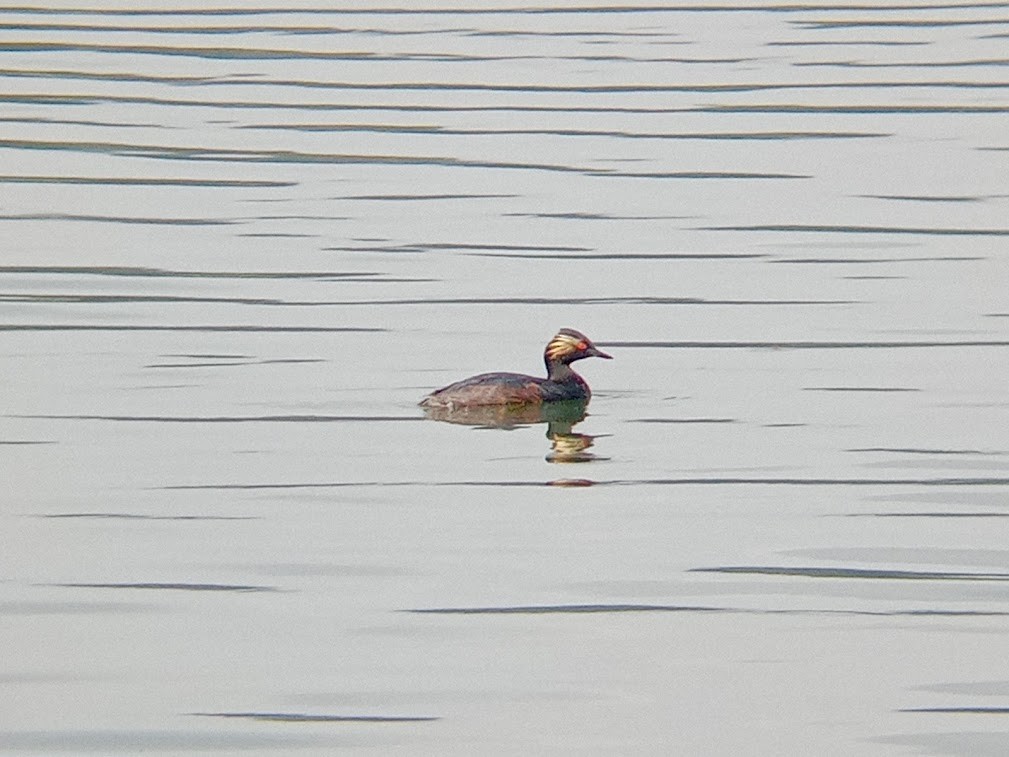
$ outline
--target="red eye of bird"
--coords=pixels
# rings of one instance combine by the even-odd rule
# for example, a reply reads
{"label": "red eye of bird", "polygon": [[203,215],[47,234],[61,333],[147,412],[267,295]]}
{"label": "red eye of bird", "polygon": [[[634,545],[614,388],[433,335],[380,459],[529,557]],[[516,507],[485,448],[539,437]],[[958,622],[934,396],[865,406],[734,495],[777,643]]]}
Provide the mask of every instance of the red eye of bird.
{"label": "red eye of bird", "polygon": [[579,350],[583,350],[587,349],[587,343],[583,341],[579,341],[577,345],[577,349]]}

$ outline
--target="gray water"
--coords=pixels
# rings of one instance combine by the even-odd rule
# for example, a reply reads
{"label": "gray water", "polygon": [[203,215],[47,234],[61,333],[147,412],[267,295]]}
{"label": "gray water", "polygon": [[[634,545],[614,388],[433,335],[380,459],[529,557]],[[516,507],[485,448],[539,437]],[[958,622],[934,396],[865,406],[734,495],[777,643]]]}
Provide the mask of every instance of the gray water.
{"label": "gray water", "polygon": [[[0,8],[0,466],[4,473],[0,570],[0,750],[16,753],[495,754],[1005,754],[1009,749],[1009,394],[1009,3],[818,4],[374,3],[347,10],[250,2],[190,11],[159,3]],[[544,343],[562,325],[584,330],[616,359],[578,364],[595,391],[587,419],[563,429],[522,418],[504,428],[426,420],[415,403],[429,390],[482,370],[539,372]]]}

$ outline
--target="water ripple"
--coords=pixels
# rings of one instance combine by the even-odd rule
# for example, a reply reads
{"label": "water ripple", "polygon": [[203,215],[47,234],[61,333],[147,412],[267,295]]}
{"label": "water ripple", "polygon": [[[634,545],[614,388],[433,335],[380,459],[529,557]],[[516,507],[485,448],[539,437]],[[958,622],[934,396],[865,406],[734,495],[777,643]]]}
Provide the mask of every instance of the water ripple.
{"label": "water ripple", "polygon": [[440,717],[426,716],[357,715],[345,715],[267,712],[198,712],[190,714],[195,716],[231,719],[241,719],[265,722],[298,723],[413,723],[438,721]]}
{"label": "water ripple", "polygon": [[895,610],[800,609],[765,609],[649,604],[572,604],[568,605],[542,605],[463,607],[413,608],[402,612],[426,615],[562,615],[646,613],[748,614],[753,615],[805,615],[890,617],[1009,617],[1009,612],[977,610],[951,610],[938,608]]}
{"label": "water ripple", "polygon": [[949,340],[945,341],[931,340],[843,341],[827,341],[784,340],[780,341],[616,341],[600,342],[602,346],[625,348],[702,349],[751,349],[798,350],[901,349],[982,348],[1000,348],[1009,347],[1009,340]]}
{"label": "water ripple", "polygon": [[76,582],[49,584],[50,586],[68,588],[128,589],[206,592],[237,592],[241,593],[262,592],[274,592],[279,590],[275,587],[265,586],[205,583],[157,582],[106,582],[100,583]]}
{"label": "water ripple", "polygon": [[869,579],[952,581],[1009,581],[1009,573],[980,573],[933,571],[920,571],[848,568],[844,567],[795,567],[773,566],[725,566],[727,567],[695,568],[689,572],[758,575],[790,576],[816,578]]}
{"label": "water ripple", "polygon": [[51,275],[75,277],[84,276],[97,276],[155,278],[236,279],[280,279],[330,281],[360,281],[365,282],[384,280],[385,274],[373,271],[342,272],[338,271],[298,271],[294,270],[280,271],[211,271],[167,269],[137,266],[87,266],[65,265],[0,265],[0,275],[11,274]]}
{"label": "water ripple", "polygon": [[[810,478],[708,477],[684,477],[663,479],[623,479],[592,481],[583,479],[578,482],[583,486],[660,486],[664,487],[701,486],[867,487],[873,488],[892,487],[1003,487],[1009,484],[1008,477],[885,478]],[[285,490],[337,488],[458,487],[529,488],[558,485],[554,480],[421,481],[416,480],[398,481],[337,481],[183,484],[155,487],[160,490]],[[137,416],[65,416],[33,415],[21,417],[67,420],[128,422],[255,422],[261,420],[267,422],[284,422],[285,418],[168,418]],[[394,421],[409,420],[408,416],[375,419]],[[368,420],[367,418],[348,418],[347,421]]]}
{"label": "water ripple", "polygon": [[14,214],[0,215],[0,221],[57,221],[113,223],[151,225],[190,226],[207,226],[239,224],[243,222],[233,219],[193,218],[148,217],[77,214],[60,213],[38,213],[34,214]]}
{"label": "water ripple", "polygon": [[848,225],[810,224],[756,224],[749,225],[700,227],[704,230],[726,231],[809,233],[888,234],[953,236],[1009,236],[1009,228],[970,228],[936,227]]}
{"label": "water ripple", "polygon": [[65,332],[190,332],[217,333],[368,333],[385,331],[385,329],[372,327],[285,326],[249,325],[147,325],[125,324],[81,324],[67,323],[65,324],[0,324],[0,332],[31,332],[42,331]]}
{"label": "water ripple", "polygon": [[297,186],[297,182],[290,181],[258,180],[177,178],[109,177],[18,175],[0,175],[0,183],[29,184],[54,184],[116,186],[168,186],[226,188],[283,188]]}

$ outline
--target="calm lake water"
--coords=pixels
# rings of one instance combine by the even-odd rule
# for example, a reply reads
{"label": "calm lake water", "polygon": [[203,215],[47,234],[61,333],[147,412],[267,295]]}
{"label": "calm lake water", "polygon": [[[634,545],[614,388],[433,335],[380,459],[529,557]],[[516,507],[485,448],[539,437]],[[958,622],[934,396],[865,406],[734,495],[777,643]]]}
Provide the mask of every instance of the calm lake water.
{"label": "calm lake water", "polygon": [[[840,3],[373,2],[213,6],[72,1],[62,8],[0,7],[0,463],[4,479],[0,560],[0,750],[14,753],[517,754],[1006,755],[1009,746],[1009,2]],[[466,425],[426,419],[415,403],[432,389],[482,370],[540,371],[543,345],[563,325],[585,331],[616,359],[579,363],[595,394],[583,422]]]}

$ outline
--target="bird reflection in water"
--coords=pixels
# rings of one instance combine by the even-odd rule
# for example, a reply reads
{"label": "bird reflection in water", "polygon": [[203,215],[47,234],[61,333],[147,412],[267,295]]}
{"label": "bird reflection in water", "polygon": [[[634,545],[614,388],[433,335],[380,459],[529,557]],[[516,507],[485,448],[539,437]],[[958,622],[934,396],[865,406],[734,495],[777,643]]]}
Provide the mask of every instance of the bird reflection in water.
{"label": "bird reflection in water", "polygon": [[428,407],[424,409],[426,417],[438,421],[484,428],[511,429],[543,423],[547,424],[546,438],[550,440],[551,448],[545,459],[552,463],[570,463],[589,462],[599,459],[591,450],[596,436],[572,432],[573,427],[586,417],[587,401],[572,400],[534,405],[497,405],[454,408],[438,407]]}

